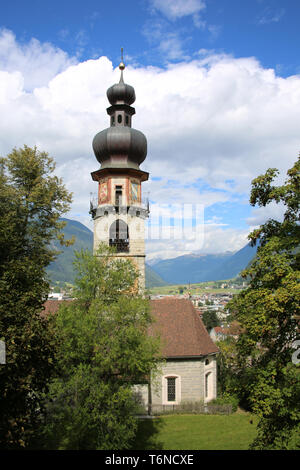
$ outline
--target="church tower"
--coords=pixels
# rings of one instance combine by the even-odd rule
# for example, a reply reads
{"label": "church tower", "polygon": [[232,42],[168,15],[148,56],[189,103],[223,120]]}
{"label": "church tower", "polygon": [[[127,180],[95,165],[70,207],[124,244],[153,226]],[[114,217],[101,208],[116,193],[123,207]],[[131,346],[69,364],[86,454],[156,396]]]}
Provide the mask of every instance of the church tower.
{"label": "church tower", "polygon": [[98,182],[98,197],[96,203],[91,203],[91,213],[94,220],[94,252],[98,249],[99,243],[103,242],[116,248],[116,257],[131,259],[138,269],[139,275],[139,288],[142,292],[145,287],[145,246],[144,221],[149,215],[149,203],[142,201],[142,182],[148,180],[149,174],[140,169],[140,164],[145,160],[147,153],[147,140],[143,133],[131,127],[135,109],[131,106],[135,100],[135,92],[133,87],[125,83],[123,77],[124,64],[122,60],[119,66],[121,74],[119,83],[112,86],[107,90],[107,95],[110,105],[107,109],[107,113],[110,117],[110,127],[96,134],[93,140],[93,150],[98,161],[101,165],[100,169],[91,173],[93,180]]}

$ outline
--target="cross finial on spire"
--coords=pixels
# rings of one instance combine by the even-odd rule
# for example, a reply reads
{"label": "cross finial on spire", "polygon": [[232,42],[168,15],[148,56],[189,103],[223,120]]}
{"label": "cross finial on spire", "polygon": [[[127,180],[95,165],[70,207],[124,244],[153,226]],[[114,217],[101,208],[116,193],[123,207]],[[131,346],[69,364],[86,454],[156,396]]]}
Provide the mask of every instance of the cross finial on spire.
{"label": "cross finial on spire", "polygon": [[125,65],[123,61],[123,48],[121,48],[121,61],[119,65],[119,69],[121,70],[120,83],[123,83],[123,70],[125,69]]}
{"label": "cross finial on spire", "polygon": [[125,65],[123,59],[123,48],[121,48],[121,61],[119,65],[119,68],[122,72],[125,68]]}

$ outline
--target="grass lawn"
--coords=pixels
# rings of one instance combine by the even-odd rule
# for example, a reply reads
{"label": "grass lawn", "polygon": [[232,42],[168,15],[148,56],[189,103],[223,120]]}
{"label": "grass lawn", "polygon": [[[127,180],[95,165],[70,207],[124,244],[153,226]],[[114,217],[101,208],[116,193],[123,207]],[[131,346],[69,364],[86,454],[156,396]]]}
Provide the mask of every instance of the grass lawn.
{"label": "grass lawn", "polygon": [[[148,419],[139,421],[139,428],[137,438],[132,448],[135,450],[236,450],[246,450],[256,435],[256,421],[251,414],[240,414],[236,413],[231,415],[171,415],[159,417],[152,420]],[[249,422],[253,419],[253,425]]]}

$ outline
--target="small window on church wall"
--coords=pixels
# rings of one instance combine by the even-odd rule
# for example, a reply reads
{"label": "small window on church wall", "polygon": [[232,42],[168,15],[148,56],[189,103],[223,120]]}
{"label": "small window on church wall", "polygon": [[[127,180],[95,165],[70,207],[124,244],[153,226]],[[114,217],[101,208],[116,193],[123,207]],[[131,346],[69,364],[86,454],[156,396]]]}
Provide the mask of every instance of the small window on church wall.
{"label": "small window on church wall", "polygon": [[115,118],[113,115],[111,118],[111,125],[113,126],[115,123]]}
{"label": "small window on church wall", "polygon": [[176,378],[174,377],[168,377],[167,380],[167,398],[168,402],[171,402],[176,400]]}
{"label": "small window on church wall", "polygon": [[126,125],[129,125],[129,117],[127,114],[125,118]]}
{"label": "small window on church wall", "polygon": [[212,398],[212,373],[210,372],[205,375],[205,398],[209,399]]}
{"label": "small window on church wall", "polygon": [[122,123],[122,116],[120,113],[118,116],[118,123]]}
{"label": "small window on church wall", "polygon": [[206,359],[205,361],[205,365],[209,365],[209,361],[210,363],[209,359]]}

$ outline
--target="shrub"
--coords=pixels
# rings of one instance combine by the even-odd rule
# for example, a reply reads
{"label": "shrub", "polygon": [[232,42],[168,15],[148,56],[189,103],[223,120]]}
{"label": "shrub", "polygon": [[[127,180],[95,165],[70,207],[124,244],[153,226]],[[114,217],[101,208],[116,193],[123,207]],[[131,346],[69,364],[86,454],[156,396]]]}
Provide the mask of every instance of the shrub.
{"label": "shrub", "polygon": [[232,412],[236,412],[238,407],[239,401],[237,397],[233,395],[225,394],[221,397],[217,398],[213,400],[208,404],[213,405],[231,405],[232,409]]}

